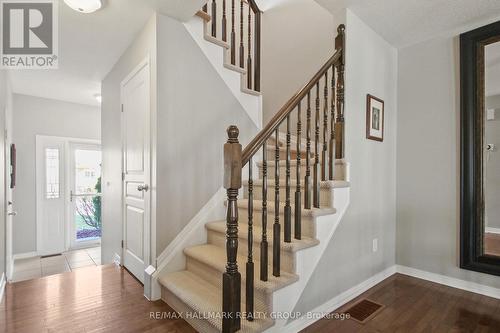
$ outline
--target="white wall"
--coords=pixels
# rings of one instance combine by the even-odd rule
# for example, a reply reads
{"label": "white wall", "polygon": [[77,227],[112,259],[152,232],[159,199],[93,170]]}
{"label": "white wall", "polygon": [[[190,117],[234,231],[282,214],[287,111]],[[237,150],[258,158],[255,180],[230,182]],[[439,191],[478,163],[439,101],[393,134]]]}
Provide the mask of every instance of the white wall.
{"label": "white wall", "polygon": [[15,94],[13,100],[13,130],[14,134],[13,139],[17,149],[17,182],[14,194],[14,208],[18,213],[14,220],[13,239],[13,253],[18,254],[36,251],[36,196],[35,141],[36,135],[44,135],[91,139],[100,139],[100,113],[98,107],[83,105],[24,95]]}
{"label": "white wall", "polygon": [[[101,118],[103,131],[101,143],[103,152],[102,187],[102,239],[101,243],[102,251],[102,263],[109,263],[113,261],[113,255],[121,253],[122,227],[122,181],[121,177],[122,169],[121,116],[120,85],[123,79],[142,61],[148,56],[150,60],[151,80],[151,99],[152,115],[156,114],[156,15],[153,15],[141,32],[102,81],[102,93]],[[154,198],[156,190],[152,187],[152,195]],[[154,125],[154,117],[151,121]]]}
{"label": "white wall", "polygon": [[[346,159],[351,165],[351,201],[347,211],[318,265],[295,310],[302,312],[309,311],[381,271],[395,264],[396,196],[396,134],[397,108],[397,67],[398,61],[397,50],[390,45],[372,30],[350,11],[347,11],[346,24],[346,103],[345,107],[346,129]],[[369,93],[385,100],[385,137],[383,143],[366,139],[366,96]],[[372,252],[372,240],[378,238],[378,252]]]}
{"label": "white wall", "polygon": [[250,118],[186,29],[183,24],[167,16],[157,15],[158,55],[158,89],[158,111],[157,127],[158,139],[157,148],[158,152],[157,167],[157,254],[158,256],[183,228],[222,186],[223,168],[223,145],[227,139],[226,129],[231,124],[237,125],[240,130],[240,141],[244,147],[256,133],[257,129]]}
{"label": "white wall", "polygon": [[325,9],[313,0],[287,0],[279,3],[264,12],[262,19],[262,33],[261,88],[263,95],[263,124],[265,125],[293,95],[297,91],[309,81],[313,76],[334,53],[334,39],[337,34],[337,26],[344,21],[335,18]]}
{"label": "white wall", "polygon": [[397,263],[423,270],[500,288],[500,281],[498,277],[460,269],[459,264],[459,251],[460,141],[459,116],[460,112],[459,67],[459,47],[458,36],[438,38],[402,49],[399,53],[399,71],[398,88],[399,92],[398,115],[397,188]]}

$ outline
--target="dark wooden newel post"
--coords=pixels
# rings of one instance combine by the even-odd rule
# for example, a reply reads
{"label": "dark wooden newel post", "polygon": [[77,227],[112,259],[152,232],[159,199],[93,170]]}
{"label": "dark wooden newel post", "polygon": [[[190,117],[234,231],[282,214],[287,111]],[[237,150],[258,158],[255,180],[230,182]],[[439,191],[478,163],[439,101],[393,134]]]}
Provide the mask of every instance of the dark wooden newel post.
{"label": "dark wooden newel post", "polygon": [[227,210],[226,221],[227,225],[226,242],[227,262],[226,271],[223,275],[223,319],[222,328],[224,333],[232,333],[238,331],[241,326],[241,320],[240,316],[241,310],[241,275],[238,271],[237,261],[238,239],[238,211],[237,202],[238,192],[241,187],[242,181],[242,147],[238,140],[239,131],[237,127],[233,125],[228,128],[227,132],[228,136],[228,140],[224,147],[224,187],[227,191]]}
{"label": "dark wooden newel post", "polygon": [[342,54],[337,68],[337,84],[336,88],[337,92],[337,116],[335,126],[335,155],[336,159],[344,159],[344,90],[344,82],[345,60],[345,25],[342,24],[337,28],[338,34],[335,40],[335,46],[336,50],[342,50]]}

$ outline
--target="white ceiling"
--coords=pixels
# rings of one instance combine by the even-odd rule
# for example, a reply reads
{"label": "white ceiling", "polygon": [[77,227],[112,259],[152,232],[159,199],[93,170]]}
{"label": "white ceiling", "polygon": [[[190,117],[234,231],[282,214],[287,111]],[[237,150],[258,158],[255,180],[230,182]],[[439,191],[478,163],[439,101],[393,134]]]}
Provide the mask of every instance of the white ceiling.
{"label": "white ceiling", "polygon": [[453,33],[463,32],[464,27],[474,28],[500,19],[500,0],[315,0],[334,14],[347,7],[351,10],[374,30],[395,47],[400,48],[430,39],[437,36]]}
{"label": "white ceiling", "polygon": [[[105,76],[137,35],[155,10],[184,20],[188,18],[207,0],[104,0],[104,8],[93,14],[81,14],[71,9],[59,0],[59,70],[18,70],[11,71],[14,92],[19,93],[74,102],[83,104],[98,105],[94,95],[100,93],[100,82]],[[349,8],[389,42],[399,48],[416,43],[469,26],[490,22],[500,19],[500,0],[315,0],[334,14],[342,12],[345,8]],[[288,0],[256,0],[264,8],[280,5]]]}
{"label": "white ceiling", "polygon": [[91,14],[82,14],[71,9],[59,0],[59,70],[11,70],[11,76],[14,93],[18,93],[73,102],[82,104],[99,105],[94,95],[100,94],[100,83],[156,10],[183,20],[193,15],[197,8],[201,8],[204,0],[105,0],[103,9]]}

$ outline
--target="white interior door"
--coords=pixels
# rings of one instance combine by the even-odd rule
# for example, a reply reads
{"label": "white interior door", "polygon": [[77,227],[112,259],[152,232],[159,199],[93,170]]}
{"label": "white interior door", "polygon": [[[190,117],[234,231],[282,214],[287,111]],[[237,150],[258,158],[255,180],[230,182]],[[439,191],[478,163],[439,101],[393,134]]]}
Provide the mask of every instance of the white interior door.
{"label": "white interior door", "polygon": [[37,250],[39,255],[47,255],[60,253],[65,250],[65,181],[65,139],[52,137],[36,136],[36,165],[37,219]]}
{"label": "white interior door", "polygon": [[144,283],[144,271],[150,260],[149,256],[150,236],[150,193],[149,188],[150,180],[150,79],[149,64],[146,60],[134,70],[122,83],[121,90],[122,112],[123,147],[123,217],[124,221],[123,230],[123,265],[138,279]]}
{"label": "white interior door", "polygon": [[70,197],[68,222],[69,222],[70,247],[73,249],[98,245],[100,244],[102,227],[101,218],[101,173],[102,157],[100,145],[77,143],[71,143],[70,148]]}
{"label": "white interior door", "polygon": [[[5,195],[6,225],[5,229],[6,235],[6,273],[8,280],[11,280],[13,275],[13,266],[14,262],[13,257],[13,246],[12,242],[13,228],[13,218],[18,213],[14,211],[15,208],[13,202],[13,188],[11,188],[11,175],[13,166],[11,164],[12,158],[11,143],[12,145],[11,123],[7,120],[5,131],[6,132],[5,151]],[[6,109],[6,115],[9,113]]]}

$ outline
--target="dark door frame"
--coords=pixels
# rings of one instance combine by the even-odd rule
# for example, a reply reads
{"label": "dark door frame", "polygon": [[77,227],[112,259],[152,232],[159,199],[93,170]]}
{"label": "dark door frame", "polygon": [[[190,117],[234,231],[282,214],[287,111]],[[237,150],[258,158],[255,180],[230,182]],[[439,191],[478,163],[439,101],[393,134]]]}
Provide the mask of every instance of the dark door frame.
{"label": "dark door frame", "polygon": [[483,181],[484,113],[485,104],[484,89],[484,49],[486,45],[500,41],[500,21],[460,35],[461,118],[460,122],[461,130],[461,174],[460,213],[460,267],[466,269],[500,276],[500,257],[484,255],[484,186]]}

